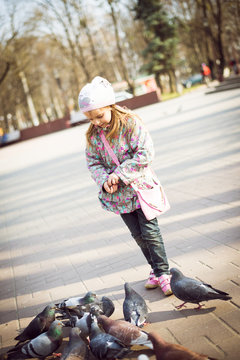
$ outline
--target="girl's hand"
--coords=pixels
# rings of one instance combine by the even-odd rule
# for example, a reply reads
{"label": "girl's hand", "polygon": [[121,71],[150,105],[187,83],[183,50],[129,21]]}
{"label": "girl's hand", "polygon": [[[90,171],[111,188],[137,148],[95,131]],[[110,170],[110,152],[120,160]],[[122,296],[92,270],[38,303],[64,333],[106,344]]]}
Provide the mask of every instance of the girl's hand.
{"label": "girl's hand", "polygon": [[108,181],[106,181],[103,185],[104,188],[106,192],[111,193],[113,193],[117,191],[118,187],[117,183],[116,185],[112,185],[110,186],[108,185]]}
{"label": "girl's hand", "polygon": [[118,184],[119,180],[119,178],[115,173],[111,173],[109,176],[108,180],[107,181],[109,187],[112,187],[110,186],[114,185]]}

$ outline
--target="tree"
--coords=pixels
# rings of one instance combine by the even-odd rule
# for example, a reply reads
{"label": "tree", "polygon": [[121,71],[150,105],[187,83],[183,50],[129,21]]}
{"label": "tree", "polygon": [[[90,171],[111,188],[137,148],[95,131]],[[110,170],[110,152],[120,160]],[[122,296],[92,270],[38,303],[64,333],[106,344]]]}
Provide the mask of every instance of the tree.
{"label": "tree", "polygon": [[136,14],[135,18],[143,22],[144,24],[144,35],[147,45],[143,52],[143,56],[148,60],[141,69],[147,71],[150,75],[152,72],[155,76],[156,82],[163,92],[163,90],[160,79],[160,74],[168,74],[171,92],[174,91],[175,67],[176,49],[177,40],[174,22],[168,15],[159,0],[138,0],[134,8]]}
{"label": "tree", "polygon": [[127,69],[123,56],[123,50],[121,45],[118,27],[117,18],[116,12],[114,6],[114,0],[107,0],[108,3],[110,8],[110,16],[111,16],[114,27],[115,38],[116,42],[117,53],[120,61],[120,64],[124,80],[126,80],[127,83],[130,91],[134,94],[135,90],[134,84],[133,83],[129,77]]}
{"label": "tree", "polygon": [[234,58],[239,61],[239,52],[240,44],[239,35],[240,27],[239,23],[240,9],[240,0],[162,0],[168,12],[172,14],[176,20],[179,42],[185,58],[186,69],[190,67],[192,73],[199,72],[200,64],[205,61],[211,68],[212,72],[217,75],[218,80],[222,81],[224,68],[228,64],[230,59]]}
{"label": "tree", "polygon": [[[45,9],[50,10],[59,24],[62,28],[64,32],[68,46],[71,52],[71,56],[73,60],[77,62],[82,68],[84,74],[86,78],[86,81],[90,81],[90,76],[89,67],[87,66],[87,62],[85,57],[83,47],[80,40],[81,30],[79,26],[81,24],[81,20],[79,18],[80,14],[78,12],[77,20],[77,24],[74,18],[75,10],[70,2],[66,0],[57,0],[59,1],[54,3],[50,0],[43,0],[43,5]],[[49,20],[46,18],[47,24]]]}
{"label": "tree", "polygon": [[[23,39],[19,38],[20,31],[16,24],[16,19],[15,15],[17,11],[16,6],[15,5],[7,7],[6,18],[9,20],[6,24],[6,33],[10,34],[8,40],[6,38],[4,30],[1,35],[1,43],[5,62],[7,63],[4,71],[0,77],[0,83],[1,87],[0,95],[2,106],[1,110],[4,121],[4,128],[7,132],[10,128],[10,125],[17,129],[17,124],[15,115],[17,111],[18,104],[23,101],[22,97],[24,97],[24,103],[27,104],[30,117],[33,125],[39,124],[37,115],[24,71],[25,68],[29,60],[27,53],[24,54],[25,48]],[[12,80],[11,82],[7,82],[7,78]],[[8,123],[10,118],[11,124]]]}
{"label": "tree", "polygon": [[225,59],[223,47],[223,5],[221,1],[219,0],[214,1],[214,4],[211,0],[207,0],[207,4],[206,5],[205,0],[202,0],[202,6],[206,6],[207,5],[209,9],[209,13],[211,17],[214,21],[216,25],[215,37],[209,25],[207,28],[213,42],[216,46],[218,55],[218,78],[221,82],[223,79],[223,75],[225,64]]}

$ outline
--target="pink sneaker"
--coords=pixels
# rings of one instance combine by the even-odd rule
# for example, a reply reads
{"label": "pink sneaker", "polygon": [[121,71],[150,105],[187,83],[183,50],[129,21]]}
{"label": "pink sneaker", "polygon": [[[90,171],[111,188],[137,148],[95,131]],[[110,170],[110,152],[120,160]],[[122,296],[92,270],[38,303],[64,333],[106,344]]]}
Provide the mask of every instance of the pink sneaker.
{"label": "pink sneaker", "polygon": [[170,275],[166,274],[161,275],[158,279],[159,287],[160,285],[161,289],[166,296],[168,296],[172,294],[172,291],[170,285]]}
{"label": "pink sneaker", "polygon": [[149,289],[153,289],[158,287],[159,285],[159,280],[155,275],[152,269],[149,276],[149,277],[146,283],[145,284],[145,288]]}

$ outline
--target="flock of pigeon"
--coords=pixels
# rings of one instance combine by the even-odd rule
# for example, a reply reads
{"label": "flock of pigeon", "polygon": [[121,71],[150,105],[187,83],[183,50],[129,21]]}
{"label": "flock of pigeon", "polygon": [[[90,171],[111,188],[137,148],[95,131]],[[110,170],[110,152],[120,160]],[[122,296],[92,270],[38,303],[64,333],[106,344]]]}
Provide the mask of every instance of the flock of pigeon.
{"label": "flock of pigeon", "polygon": [[[61,360],[83,360],[92,359],[105,360],[122,359],[127,357],[135,351],[151,349],[157,360],[183,360],[212,359],[205,355],[198,354],[180,345],[165,342],[157,332],[147,332],[142,329],[147,320],[148,310],[146,303],[142,296],[132,289],[129,283],[124,283],[125,297],[123,304],[123,310],[124,320],[115,320],[110,317],[116,309],[111,299],[105,296],[99,299],[95,293],[89,290],[84,297],[72,297],[58,304],[50,304],[43,309],[14,340],[18,341],[16,345],[3,355],[3,359],[13,360],[31,358],[45,358],[49,356],[57,357]],[[171,268],[171,287],[174,295],[184,302],[176,308],[182,308],[187,302],[198,304],[197,310],[202,308],[200,302],[215,299],[228,300],[232,298],[225,292],[215,289],[211,285],[205,284],[199,281],[185,276],[176,268]],[[63,327],[69,327],[69,341],[60,354],[56,353],[63,341]],[[138,355],[138,360],[144,360],[149,359],[145,354]]]}

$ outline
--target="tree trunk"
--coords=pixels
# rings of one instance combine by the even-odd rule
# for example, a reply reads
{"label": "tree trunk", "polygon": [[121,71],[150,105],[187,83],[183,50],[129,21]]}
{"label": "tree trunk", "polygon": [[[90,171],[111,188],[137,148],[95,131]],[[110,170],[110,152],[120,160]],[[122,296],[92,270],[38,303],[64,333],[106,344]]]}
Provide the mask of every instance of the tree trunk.
{"label": "tree trunk", "polygon": [[[207,57],[208,65],[211,71],[211,79],[214,80],[215,78],[215,69],[214,62],[211,57],[210,52],[209,44],[208,39],[212,37],[214,37],[209,34],[211,30],[209,27],[209,25],[207,15],[206,1],[204,0],[202,0],[201,7],[202,5],[203,19],[203,24],[205,35],[205,45]],[[215,49],[213,49],[213,53],[216,53]],[[216,61],[216,56],[215,59]]]}
{"label": "tree trunk", "polygon": [[19,76],[22,82],[23,87],[27,102],[32,123],[34,126],[38,126],[39,125],[39,121],[37,113],[35,109],[31,95],[29,91],[27,80],[23,71],[19,71]]}
{"label": "tree trunk", "polygon": [[119,83],[120,82],[122,81],[122,77],[120,73],[116,63],[113,58],[111,51],[110,49],[109,51],[109,46],[107,41],[106,38],[104,31],[101,29],[100,28],[101,36],[101,37],[103,41],[103,49],[104,51],[107,55],[108,60],[110,63],[116,79]]}
{"label": "tree trunk", "polygon": [[4,121],[3,124],[4,122],[4,133],[7,133],[9,130],[9,126],[7,117],[7,113],[4,99],[3,98],[2,105],[2,109]]}
{"label": "tree trunk", "polygon": [[[225,63],[224,52],[223,53],[222,32],[222,9],[221,0],[217,0],[216,3],[217,9],[217,13],[214,12],[214,8],[212,3],[211,0],[207,0],[209,8],[211,9],[211,12],[215,20],[217,28],[217,33],[216,38],[213,34],[209,26],[208,28],[208,32],[212,39],[213,49],[216,49],[216,57],[219,61],[218,67],[217,72],[218,70],[218,80],[221,81],[223,80],[223,75]],[[206,0],[203,0],[204,4]]]}
{"label": "tree trunk", "polygon": [[86,35],[87,36],[91,51],[93,59],[95,65],[95,69],[99,75],[103,76],[102,72],[101,74],[101,69],[99,67],[100,62],[99,61],[97,52],[95,48],[94,42],[89,28],[86,19],[84,19],[84,27]]}
{"label": "tree trunk", "polygon": [[[69,12],[68,5],[66,1],[62,0],[65,10],[65,14],[67,18],[68,22],[64,19],[62,17],[58,12],[56,8],[52,3],[50,0],[45,0],[45,1],[52,10],[54,13],[58,21],[62,26],[65,33],[68,44],[71,51],[72,58],[76,60],[80,65],[86,77],[86,82],[90,82],[91,77],[87,67],[86,64],[87,63],[84,58],[82,45],[80,45],[80,41],[77,34],[76,33],[75,28],[72,22],[71,14]],[[74,43],[72,40],[69,29],[70,30],[71,30],[74,36]]]}
{"label": "tree trunk", "polygon": [[123,75],[125,80],[127,81],[129,89],[134,95],[135,92],[135,88],[133,82],[130,81],[126,67],[124,61],[123,56],[123,52],[120,43],[119,33],[118,31],[116,15],[113,6],[113,0],[108,0],[108,3],[110,7],[111,11],[111,15],[114,26],[114,30],[115,34],[117,48]]}
{"label": "tree trunk", "polygon": [[0,85],[2,83],[7,75],[7,74],[10,69],[10,62],[7,62],[6,65],[5,69],[3,73],[0,78]]}
{"label": "tree trunk", "polygon": [[[210,67],[212,80],[216,79],[215,78],[215,68],[216,60],[218,57],[218,52],[217,41],[213,33],[210,25],[209,24],[207,13],[207,6],[206,1],[208,1],[208,6],[211,10],[212,15],[216,20],[216,17],[214,13],[213,8],[211,5],[211,1],[207,0],[201,0],[200,3],[201,8],[202,6],[203,16],[203,25],[206,38],[206,49],[208,52],[208,66]],[[212,54],[214,59],[213,61],[210,57],[210,53],[208,43],[208,38],[211,42],[211,44]]]}
{"label": "tree trunk", "polygon": [[174,93],[174,86],[172,76],[171,71],[168,72],[169,81],[170,93]]}
{"label": "tree trunk", "polygon": [[225,62],[224,54],[223,50],[222,35],[222,9],[220,0],[217,0],[218,15],[217,20],[218,30],[217,39],[219,54],[219,60],[220,60],[218,77],[219,77],[218,81],[223,81],[223,77]]}
{"label": "tree trunk", "polygon": [[163,88],[160,77],[161,74],[159,73],[155,73],[155,80],[157,85],[161,92],[162,95],[163,91],[164,93]]}

